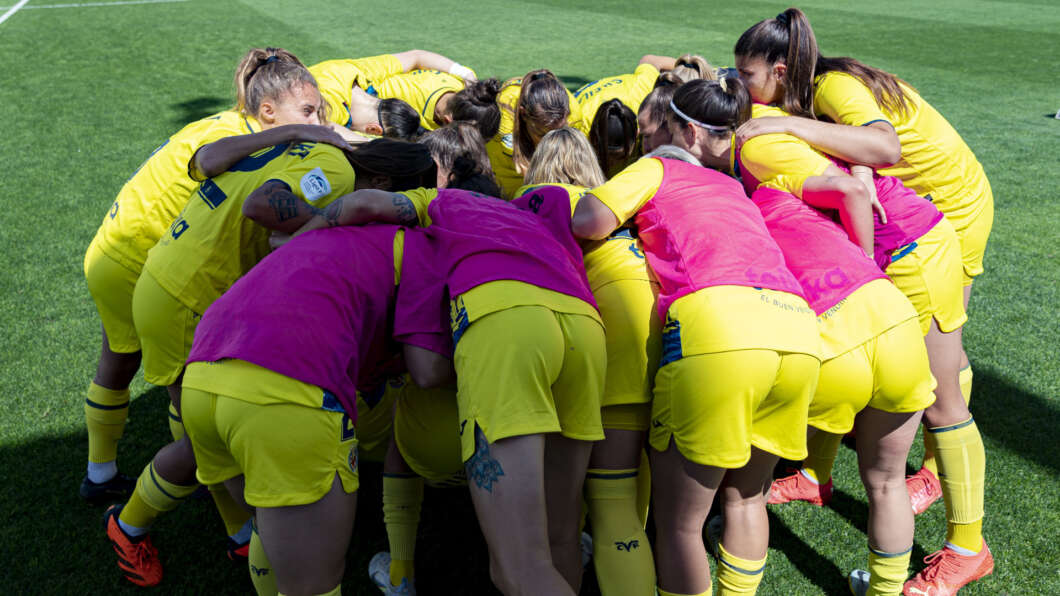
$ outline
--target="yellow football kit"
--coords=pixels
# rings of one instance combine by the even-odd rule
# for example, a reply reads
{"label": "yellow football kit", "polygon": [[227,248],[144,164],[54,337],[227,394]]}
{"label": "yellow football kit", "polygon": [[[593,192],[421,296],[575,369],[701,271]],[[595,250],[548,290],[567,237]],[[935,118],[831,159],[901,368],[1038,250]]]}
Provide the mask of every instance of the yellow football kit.
{"label": "yellow football kit", "polygon": [[462,91],[465,86],[464,81],[459,77],[437,70],[418,69],[409,72],[388,77],[373,83],[370,88],[378,97],[401,99],[413,107],[420,115],[421,126],[428,130],[434,130],[441,125],[435,120],[435,111],[438,101],[448,93],[456,93]]}
{"label": "yellow football kit", "polygon": [[[502,198],[511,199],[518,188],[523,185],[523,173],[517,172],[513,159],[513,144],[514,116],[521,88],[521,78],[514,78],[507,81],[502,88],[497,98],[497,102],[500,107],[501,117],[499,131],[495,137],[487,141],[486,148],[496,180],[502,191]],[[576,99],[570,91],[566,89],[570,112],[567,125],[587,134],[588,130],[584,125]]]}
{"label": "yellow football kit", "polygon": [[490,443],[506,437],[555,432],[576,440],[594,441],[604,439],[600,415],[600,401],[606,365],[604,329],[596,309],[580,299],[521,282],[502,280],[479,285],[451,300],[451,319],[457,339],[454,352],[454,363],[457,373],[457,398],[459,410],[462,460],[467,461],[475,452],[475,426],[479,427]]}
{"label": "yellow football kit", "polygon": [[904,112],[893,113],[879,106],[868,87],[850,74],[830,72],[816,78],[814,104],[816,111],[838,123],[856,126],[862,126],[881,121],[889,123],[895,130],[901,144],[901,159],[891,167],[879,170],[880,174],[898,177],[919,195],[929,199],[946,215],[960,238],[966,285],[982,271],[982,260],[993,219],[993,198],[991,186],[981,165],[967,145],[946,119],[909,86],[902,84],[902,90],[912,105]]}
{"label": "yellow football kit", "polygon": [[586,84],[573,93],[582,119],[581,130],[588,131],[600,105],[612,99],[618,99],[636,114],[642,102],[652,90],[659,75],[659,70],[651,64],[640,64],[633,73],[608,77]]}
{"label": "yellow football kit", "polygon": [[325,61],[309,67],[310,72],[316,80],[320,91],[328,107],[328,121],[350,128],[352,124],[350,109],[351,93],[354,86],[367,90],[377,81],[402,73],[404,69],[400,61],[394,55],[386,54],[377,56],[355,59],[341,59]]}
{"label": "yellow football kit", "polygon": [[153,306],[152,300],[134,295],[134,320],[142,343],[145,378],[153,384],[170,384],[180,375],[188,349],[175,343],[178,338],[166,330],[171,328],[169,321],[188,318],[179,310],[185,309],[197,317],[233,283],[269,252],[268,230],[241,215],[242,200],[270,179],[285,182],[296,196],[321,208],[354,188],[354,171],[342,150],[326,144],[290,143],[264,149],[243,159],[223,174],[203,182],[155,247],[150,250],[138,287],[147,284],[146,277],[171,298]]}
{"label": "yellow football kit", "polygon": [[137,352],[140,348],[132,316],[132,291],[148,253],[183,207],[198,184],[189,174],[189,162],[199,147],[225,137],[253,133],[262,130],[256,120],[231,111],[226,111],[189,124],[172,136],[152,153],[123,186],[104,218],[85,255],[84,270],[89,289],[101,318],[112,351],[120,353]]}

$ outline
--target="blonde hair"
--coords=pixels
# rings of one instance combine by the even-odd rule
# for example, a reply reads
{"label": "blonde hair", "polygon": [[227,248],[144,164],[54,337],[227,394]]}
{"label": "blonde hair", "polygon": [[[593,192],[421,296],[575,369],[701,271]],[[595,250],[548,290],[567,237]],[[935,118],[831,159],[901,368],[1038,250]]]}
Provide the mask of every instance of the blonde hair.
{"label": "blonde hair", "polygon": [[592,188],[603,184],[606,180],[588,140],[584,134],[570,127],[562,127],[549,132],[541,139],[531,159],[524,178],[525,184],[568,184]]}
{"label": "blonde hair", "polygon": [[[291,53],[281,48],[253,48],[244,55],[236,69],[235,82],[237,101],[237,111],[245,115],[256,116],[264,100],[279,98],[295,86],[309,84],[319,93],[319,89],[313,76],[299,59]],[[327,104],[321,96],[318,114],[322,123],[327,120]]]}
{"label": "blonde hair", "polygon": [[695,80],[717,80],[716,70],[703,56],[692,54],[685,54],[676,59],[676,64],[674,68],[661,74],[656,83],[656,87],[669,85],[676,86]]}

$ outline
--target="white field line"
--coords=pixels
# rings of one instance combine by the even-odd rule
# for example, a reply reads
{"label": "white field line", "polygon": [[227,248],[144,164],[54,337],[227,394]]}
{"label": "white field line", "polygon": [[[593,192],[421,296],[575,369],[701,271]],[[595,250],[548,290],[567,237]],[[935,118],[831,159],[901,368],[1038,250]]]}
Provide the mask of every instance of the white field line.
{"label": "white field line", "polygon": [[[25,10],[34,9],[50,9],[73,8],[119,6],[185,2],[189,0],[119,0],[121,1],[101,2],[67,3],[63,4],[32,5],[23,7]],[[16,6],[11,8],[16,11],[29,0],[24,0]],[[0,21],[1,24],[7,16],[6,14]]]}
{"label": "white field line", "polygon": [[0,25],[7,20],[12,16],[28,2],[28,0],[22,0],[15,5],[9,8],[0,18]]}

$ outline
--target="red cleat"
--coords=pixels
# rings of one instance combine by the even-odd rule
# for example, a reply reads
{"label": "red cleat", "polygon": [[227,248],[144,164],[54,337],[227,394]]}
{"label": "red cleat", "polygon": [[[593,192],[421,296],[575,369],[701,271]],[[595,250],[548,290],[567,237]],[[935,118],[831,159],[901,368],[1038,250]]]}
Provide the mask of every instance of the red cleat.
{"label": "red cleat", "polygon": [[925,511],[942,496],[942,491],[940,481],[929,469],[923,467],[913,475],[906,477],[906,485],[914,515],[919,515]]}
{"label": "red cleat", "polygon": [[105,511],[104,520],[106,533],[118,557],[118,566],[129,581],[137,585],[147,587],[158,585],[162,578],[162,568],[158,556],[158,550],[154,548],[148,535],[136,538],[131,537],[124,532],[117,521],[122,505],[113,505]]}
{"label": "red cleat", "polygon": [[793,501],[805,501],[817,506],[825,506],[832,499],[833,483],[831,478],[825,484],[816,484],[808,478],[799,470],[790,476],[774,480],[771,486],[768,504],[781,504]]}
{"label": "red cleat", "polygon": [[949,548],[944,548],[923,559],[929,565],[904,585],[903,590],[904,596],[948,596],[956,594],[961,587],[992,573],[994,566],[993,557],[984,540],[980,551],[974,555],[964,556]]}

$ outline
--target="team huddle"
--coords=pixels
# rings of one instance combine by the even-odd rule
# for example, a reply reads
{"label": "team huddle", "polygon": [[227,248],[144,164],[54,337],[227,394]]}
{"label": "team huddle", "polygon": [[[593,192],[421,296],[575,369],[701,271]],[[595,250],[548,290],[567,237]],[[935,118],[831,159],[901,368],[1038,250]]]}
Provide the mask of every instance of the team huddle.
{"label": "team huddle", "polygon": [[[205,485],[225,523],[229,558],[246,560],[257,594],[339,594],[352,535],[361,458],[383,462],[383,513],[390,550],[373,556],[367,573],[384,594],[416,594],[414,550],[425,486],[466,486],[488,547],[491,580],[505,594],[577,594],[589,554],[603,596],[712,594],[709,556],[716,558],[718,594],[754,594],[764,577],[769,535],[767,506],[802,500],[824,507],[833,495],[832,468],[842,436],[852,433],[869,505],[867,566],[848,575],[853,594],[943,595],[993,572],[993,558],[982,535],[985,459],[983,443],[968,407],[973,377],[960,335],[993,220],[993,197],[982,167],[949,123],[902,79],[851,58],[822,57],[806,15],[794,8],[749,27],[735,44],[732,68],[717,68],[700,56],[644,56],[631,73],[599,79],[572,93],[546,68],[500,83],[436,53],[421,50],[306,65],[282,48],[252,49],[236,67],[236,107],[186,125],[155,150],[123,186],[87,250],[83,268],[104,329],[100,361],[84,405],[90,445],[81,497],[105,505],[104,526],[126,580],[145,587],[162,582],[162,565],[148,533],[154,521]],[[117,470],[118,445],[128,417],[129,385],[142,366],[146,381],[169,389],[172,438],[135,479]],[[942,498],[948,530],[920,573],[909,577],[915,517]],[[925,456],[919,472],[905,477],[906,456],[922,424]],[[780,458],[803,462],[801,469],[773,480]],[[651,542],[644,530],[650,513],[656,530]]]}

